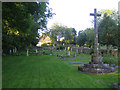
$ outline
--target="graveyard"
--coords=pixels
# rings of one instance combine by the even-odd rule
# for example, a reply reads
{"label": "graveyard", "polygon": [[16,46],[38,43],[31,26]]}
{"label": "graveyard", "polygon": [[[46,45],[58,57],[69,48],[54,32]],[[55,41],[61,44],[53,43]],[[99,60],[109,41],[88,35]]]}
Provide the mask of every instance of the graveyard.
{"label": "graveyard", "polygon": [[[67,52],[71,52],[69,57],[68,53],[66,54],[65,50],[60,50],[62,51],[57,50],[53,50],[54,54],[49,51],[51,50],[43,50],[38,50],[37,55],[35,49],[34,51],[30,50],[32,51],[31,55],[29,51],[29,56],[27,56],[26,52],[20,52],[23,53],[19,56],[13,55],[3,56],[3,68],[4,66],[2,73],[3,71],[3,88],[113,88],[113,83],[117,83],[118,81],[118,72],[114,73],[106,74],[98,74],[82,73],[78,71],[78,66],[83,66],[83,65],[88,63],[91,59],[91,55],[87,53],[78,53],[75,58],[72,54],[77,52],[75,51],[67,50]],[[113,57],[108,57],[104,56],[103,59],[104,61],[104,58],[111,59],[109,58],[116,59]],[[64,56],[66,58],[62,58],[58,56],[57,55],[57,54]],[[115,64],[118,65],[118,64],[119,63]],[[41,55],[40,52],[40,51],[41,51]],[[117,57],[116,60],[117,62]],[[117,67],[116,70],[117,72]]]}
{"label": "graveyard", "polygon": [[[91,23],[90,19],[84,22],[86,23],[82,25],[82,23],[77,25],[77,19],[75,19],[75,22],[72,22],[72,27],[66,24],[72,21],[69,21],[71,17],[70,17],[67,23],[63,24],[58,22],[52,23],[51,27],[48,28],[48,24],[49,20],[53,18],[55,14],[49,6],[49,2],[40,2],[38,1],[33,3],[31,2],[26,2],[22,3],[18,2],[8,3],[2,3],[3,7],[2,14],[3,12],[2,23],[2,49],[0,53],[2,53],[2,88],[61,88],[99,88],[106,89],[104,88],[112,89],[116,89],[120,88],[120,83],[119,79],[120,74],[119,69],[120,71],[120,64],[119,60],[120,52],[119,54],[120,49],[120,45],[119,41],[120,39],[119,35],[120,21],[118,11],[114,10],[104,9],[99,9],[95,8],[92,12],[87,11],[88,14],[84,20],[82,18],[78,21],[81,22],[91,17]],[[83,30],[77,27],[81,27],[85,26]],[[64,12],[66,13],[62,16],[64,17],[68,13]],[[78,16],[72,16],[72,18],[76,18]],[[91,25],[87,25],[88,21]],[[65,19],[60,19],[63,20]]]}

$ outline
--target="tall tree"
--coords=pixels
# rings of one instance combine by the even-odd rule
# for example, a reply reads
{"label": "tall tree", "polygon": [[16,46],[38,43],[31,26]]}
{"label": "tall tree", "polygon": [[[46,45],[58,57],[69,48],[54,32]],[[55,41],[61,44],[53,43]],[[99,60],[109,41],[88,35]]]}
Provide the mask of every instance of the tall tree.
{"label": "tall tree", "polygon": [[88,28],[83,32],[86,34],[86,43],[90,48],[93,47],[94,43],[94,29]]}
{"label": "tall tree", "polygon": [[51,10],[48,5],[50,4],[46,2],[37,3],[27,2],[26,3],[20,2],[15,2],[7,3],[9,2],[4,2],[2,5],[2,15],[3,13],[2,22],[2,28],[3,44],[2,42],[3,50],[4,52],[10,49],[11,48],[17,47],[18,48],[23,48],[32,44],[33,45],[35,45],[37,41],[36,42],[36,37],[38,34],[37,32],[38,28],[46,28],[47,20],[48,18],[52,17],[53,13],[51,13]]}
{"label": "tall tree", "polygon": [[77,43],[79,46],[83,46],[87,40],[87,39],[86,35],[84,31],[80,31],[79,30],[77,39]]}
{"label": "tall tree", "polygon": [[73,37],[73,44],[76,44],[76,34],[77,36],[75,28],[72,28],[72,31],[73,35],[72,33]]}
{"label": "tall tree", "polygon": [[69,44],[73,42],[74,38],[73,32],[72,31],[73,29],[72,28],[68,28],[66,27],[64,36],[65,38],[65,43]]}
{"label": "tall tree", "polygon": [[[50,31],[52,42],[53,43],[57,42],[57,39],[61,39],[60,38],[64,36],[65,31],[65,27],[62,25],[57,24],[59,23],[54,23],[54,24],[51,30]],[[59,41],[60,40],[58,40],[58,41]],[[60,43],[59,42],[59,44],[60,44]]]}
{"label": "tall tree", "polygon": [[101,22],[99,23],[98,30],[99,39],[99,43],[103,44],[107,44],[107,53],[109,53],[109,45],[111,44],[112,45],[116,45],[116,42],[117,38],[116,40],[117,30],[117,25],[115,21],[109,16],[105,13],[103,18]]}

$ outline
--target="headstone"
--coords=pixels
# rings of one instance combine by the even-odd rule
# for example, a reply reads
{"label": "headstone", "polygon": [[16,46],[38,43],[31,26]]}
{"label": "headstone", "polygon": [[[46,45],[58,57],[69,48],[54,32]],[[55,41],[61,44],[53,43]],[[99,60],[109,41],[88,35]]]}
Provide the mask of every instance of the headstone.
{"label": "headstone", "polygon": [[71,48],[71,53],[72,51],[72,46]]}
{"label": "headstone", "polygon": [[10,48],[10,56],[12,52]]}
{"label": "headstone", "polygon": [[57,58],[59,56],[58,52],[57,54]]}
{"label": "headstone", "polygon": [[36,47],[35,52],[37,53],[38,52]]}
{"label": "headstone", "polygon": [[14,54],[14,50],[13,48],[13,52]]}
{"label": "headstone", "polygon": [[27,50],[27,56],[29,56],[28,49]]}
{"label": "headstone", "polygon": [[76,47],[76,53],[78,53],[78,47]]}
{"label": "headstone", "polygon": [[94,33],[95,31],[94,40],[94,53],[92,54],[92,58],[90,62],[88,63],[90,64],[84,64],[84,66],[82,67],[78,67],[78,70],[82,72],[86,72],[89,73],[87,72],[92,73],[100,74],[103,73],[110,73],[115,71],[115,68],[111,67],[107,64],[103,64],[102,59],[103,58],[99,55],[98,42],[98,37],[97,22],[97,16],[100,16],[100,14],[97,14],[97,10],[95,9],[94,8],[94,13],[90,14],[90,15],[94,16]]}
{"label": "headstone", "polygon": [[83,53],[83,48],[81,48],[80,51],[80,53]]}
{"label": "headstone", "polygon": [[51,49],[48,51],[51,53],[53,53],[53,50]]}
{"label": "headstone", "polygon": [[65,46],[65,52],[67,50]]}
{"label": "headstone", "polygon": [[17,52],[17,48],[15,46],[15,54]]}
{"label": "headstone", "polygon": [[65,54],[67,50],[65,46]]}
{"label": "headstone", "polygon": [[70,56],[70,51],[68,51],[68,56]]}
{"label": "headstone", "polygon": [[76,57],[76,53],[73,53],[73,57]]}
{"label": "headstone", "polygon": [[59,53],[61,51],[59,46]]}
{"label": "headstone", "polygon": [[42,52],[40,50],[40,55],[42,55]]}

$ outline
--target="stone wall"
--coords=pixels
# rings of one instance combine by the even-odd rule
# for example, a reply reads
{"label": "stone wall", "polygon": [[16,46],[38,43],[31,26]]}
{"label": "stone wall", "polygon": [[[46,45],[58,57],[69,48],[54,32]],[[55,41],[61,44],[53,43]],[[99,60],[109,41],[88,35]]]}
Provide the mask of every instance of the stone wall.
{"label": "stone wall", "polygon": [[90,53],[91,49],[89,48],[88,48],[76,47],[78,48],[74,47],[72,47],[72,50],[75,51],[77,50],[75,49],[78,49],[78,53]]}
{"label": "stone wall", "polygon": [[[84,47],[85,48],[81,47],[72,47],[72,51],[76,51],[78,48],[78,53],[91,53],[92,50],[90,48]],[[28,49],[36,49],[37,48],[39,50],[46,50],[55,49],[55,47],[31,47]],[[117,57],[118,55],[118,50],[117,49],[114,49],[110,50],[110,51],[112,55]],[[103,49],[100,49],[99,52],[100,54],[107,53],[107,50]]]}
{"label": "stone wall", "polygon": [[[78,53],[91,53],[91,49],[86,47],[87,48],[78,47]],[[110,51],[112,55],[117,57],[118,55],[118,50],[117,49],[114,49],[110,50]],[[107,53],[107,50],[103,49],[99,49],[99,52],[100,54]],[[77,48],[76,47],[72,47],[72,50],[75,51],[76,51]]]}

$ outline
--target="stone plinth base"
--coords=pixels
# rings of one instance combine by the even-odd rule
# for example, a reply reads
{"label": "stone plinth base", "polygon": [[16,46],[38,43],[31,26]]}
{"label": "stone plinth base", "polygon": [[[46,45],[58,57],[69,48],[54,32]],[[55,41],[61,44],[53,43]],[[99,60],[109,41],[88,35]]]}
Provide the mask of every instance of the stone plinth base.
{"label": "stone plinth base", "polygon": [[94,56],[94,53],[92,56],[92,60],[88,62],[90,63],[88,64],[84,64],[84,66],[82,67],[78,67],[78,71],[92,73],[98,73],[96,74],[105,73],[110,73],[115,72],[115,68],[114,67],[110,67],[109,64],[104,64],[102,61],[102,56],[98,55],[100,56]]}
{"label": "stone plinth base", "polygon": [[84,66],[82,67],[79,66],[78,69],[78,71],[92,73],[100,74],[103,73],[110,73],[115,72],[115,68],[114,67],[110,67],[109,64],[104,64],[102,61],[102,56],[98,55],[97,57],[94,53],[92,56],[92,60],[88,62],[90,63],[88,64],[84,64]]}
{"label": "stone plinth base", "polygon": [[115,72],[115,68],[113,67],[109,67],[109,64],[84,64],[84,66],[82,67],[78,67],[78,71],[91,73],[95,73],[99,74],[104,73],[110,73]]}

